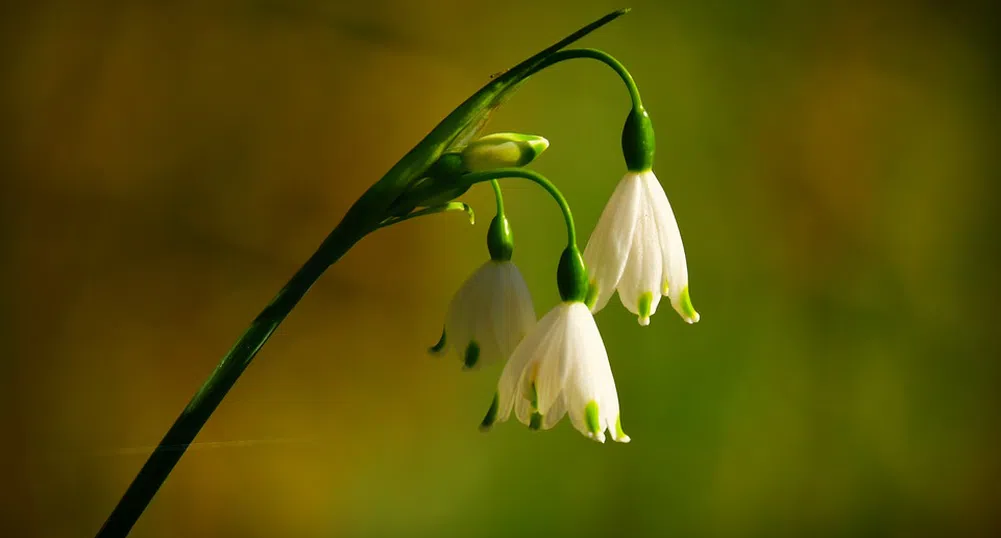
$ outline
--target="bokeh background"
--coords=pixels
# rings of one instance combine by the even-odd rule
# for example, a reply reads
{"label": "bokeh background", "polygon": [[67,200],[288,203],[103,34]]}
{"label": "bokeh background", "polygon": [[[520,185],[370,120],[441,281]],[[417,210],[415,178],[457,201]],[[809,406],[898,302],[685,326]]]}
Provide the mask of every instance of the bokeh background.
{"label": "bokeh background", "polygon": [[[489,403],[500,365],[462,373],[459,362],[428,357],[452,292],[486,256],[484,234],[493,210],[489,188],[465,196],[481,217],[472,228],[460,215],[440,215],[370,235],[327,273],[279,330],[210,421],[133,531],[136,537],[575,536],[1000,536],[1001,526],[998,191],[998,53],[991,2],[634,1],[633,12],[580,42],[617,55],[633,71],[658,130],[658,170],[682,226],[700,324],[688,326],[665,307],[645,329],[615,301],[597,316],[616,374],[629,445],[591,443],[566,424],[542,434],[508,422],[483,435],[475,428]],[[360,195],[458,103],[499,72],[621,4],[603,1],[539,2],[192,0],[169,3],[134,1],[41,1],[4,7],[0,72],[3,291],[0,355],[0,535],[14,537],[92,536],[173,419],[238,335]],[[617,77],[597,64],[573,61],[538,75],[496,114],[490,128],[546,135],[553,145],[534,166],[565,191],[585,239],[624,169],[617,142],[629,100]],[[565,234],[556,205],[534,186],[508,183],[508,207],[518,242],[515,254],[542,314],[558,301],[553,274]]]}

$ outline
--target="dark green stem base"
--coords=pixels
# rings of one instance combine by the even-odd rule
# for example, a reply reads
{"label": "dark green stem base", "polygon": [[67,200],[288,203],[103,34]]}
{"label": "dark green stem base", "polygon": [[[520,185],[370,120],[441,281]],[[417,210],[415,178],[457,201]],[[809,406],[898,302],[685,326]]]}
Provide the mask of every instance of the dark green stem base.
{"label": "dark green stem base", "polygon": [[224,397],[275,330],[326,269],[346,253],[364,234],[348,234],[339,226],[324,241],[319,248],[292,277],[275,297],[254,320],[250,326],[230,350],[181,413],[144,465],[98,533],[98,538],[117,538],[126,536],[167,477]]}

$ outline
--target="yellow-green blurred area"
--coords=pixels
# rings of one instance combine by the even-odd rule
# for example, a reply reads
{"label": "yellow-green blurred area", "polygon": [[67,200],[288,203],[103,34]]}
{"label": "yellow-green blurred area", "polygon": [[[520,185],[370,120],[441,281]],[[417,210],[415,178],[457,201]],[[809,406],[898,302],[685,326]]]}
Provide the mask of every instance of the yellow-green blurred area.
{"label": "yellow-green blurred area", "polygon": [[[673,204],[685,240],[694,301],[703,321],[689,327],[665,304],[645,329],[615,299],[597,316],[616,379],[629,445],[593,443],[564,422],[550,432],[533,432],[514,421],[478,432],[501,369],[497,363],[464,373],[458,360],[429,357],[453,290],[487,255],[484,238],[494,208],[490,188],[478,187],[464,197],[479,213],[474,227],[459,214],[434,215],[371,234],[325,274],[260,353],[182,459],[133,531],[135,537],[650,536],[707,537],[1000,536],[1001,532],[1001,368],[999,364],[999,66],[991,2],[636,1],[632,12],[580,42],[615,54],[633,73],[657,129],[657,172]],[[500,72],[621,4],[603,1],[566,2],[192,0],[175,2],[26,2],[4,8],[0,42],[3,313],[0,355],[0,536],[73,538],[94,534],[164,432],[236,338],[363,192],[460,102]],[[496,115],[488,128],[544,135],[553,145],[532,167],[555,181],[570,202],[585,240],[624,169],[618,142],[629,96],[611,70],[580,59],[535,75]],[[566,238],[558,208],[540,188],[508,180],[507,207],[517,241],[514,259],[528,279],[540,317],[558,301],[554,271]]]}

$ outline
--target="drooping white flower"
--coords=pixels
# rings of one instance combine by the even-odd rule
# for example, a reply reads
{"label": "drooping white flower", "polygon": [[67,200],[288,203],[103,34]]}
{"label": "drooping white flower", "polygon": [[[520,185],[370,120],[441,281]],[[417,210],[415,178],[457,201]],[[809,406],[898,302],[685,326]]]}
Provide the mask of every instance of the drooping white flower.
{"label": "drooping white flower", "polygon": [[441,339],[430,351],[437,354],[444,354],[453,349],[463,361],[465,367],[471,368],[480,363],[496,361],[509,357],[517,345],[530,330],[536,319],[531,295],[518,269],[512,262],[489,260],[480,267],[464,282],[451,301]]}
{"label": "drooping white flower", "polygon": [[689,323],[696,323],[700,317],[692,305],[688,289],[688,273],[684,249],[678,225],[665,192],[652,170],[639,172],[628,171],[619,183],[604,209],[584,251],[584,259],[589,270],[591,311],[596,313],[604,307],[617,289],[622,305],[638,316],[640,325],[647,325],[655,312],[662,296],[668,296],[675,310]]}
{"label": "drooping white flower", "polygon": [[554,308],[538,322],[515,350],[505,367],[501,376],[495,401],[483,425],[488,428],[495,420],[506,421],[513,410],[520,421],[534,428],[550,429],[568,413],[574,427],[589,438],[604,443],[606,429],[616,442],[629,442],[629,437],[622,431],[617,394],[606,350],[593,316],[582,302],[563,302]]}

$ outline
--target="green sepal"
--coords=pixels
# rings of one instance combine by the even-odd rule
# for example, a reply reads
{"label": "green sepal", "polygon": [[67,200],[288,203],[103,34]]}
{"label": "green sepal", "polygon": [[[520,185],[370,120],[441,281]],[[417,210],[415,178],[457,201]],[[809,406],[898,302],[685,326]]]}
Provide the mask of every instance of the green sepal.
{"label": "green sepal", "polygon": [[624,158],[629,171],[638,172],[650,170],[653,166],[655,147],[655,137],[652,122],[644,107],[639,106],[633,108],[628,115],[623,129],[621,143]]}
{"label": "green sepal", "polygon": [[580,253],[576,246],[568,246],[562,253],[557,271],[557,280],[559,292],[562,300],[566,302],[583,302],[586,298],[590,288],[584,263]]}
{"label": "green sepal", "polygon": [[492,220],[489,227],[487,237],[487,246],[492,260],[497,261],[509,261],[512,257],[514,245],[513,233],[508,220],[503,214],[498,214]]}

